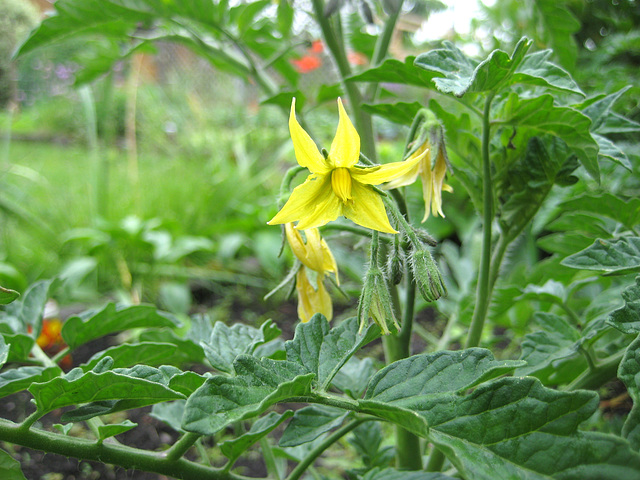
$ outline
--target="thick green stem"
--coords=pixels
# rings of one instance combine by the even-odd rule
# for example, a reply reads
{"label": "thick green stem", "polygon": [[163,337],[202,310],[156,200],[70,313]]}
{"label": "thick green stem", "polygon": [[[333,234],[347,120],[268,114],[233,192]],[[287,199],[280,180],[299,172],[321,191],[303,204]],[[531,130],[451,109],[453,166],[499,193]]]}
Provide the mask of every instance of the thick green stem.
{"label": "thick green stem", "polygon": [[[375,67],[381,64],[387,54],[393,33],[395,29],[398,18],[401,11],[404,0],[399,0],[395,6],[396,10],[391,13],[385,22],[381,34],[378,36],[374,50],[373,56],[371,62],[371,66]],[[370,101],[374,100],[376,96],[379,84],[376,82],[371,82],[366,91],[366,99]]]}
{"label": "thick green stem", "polygon": [[[324,15],[324,2],[321,0],[312,0],[313,8],[315,19],[321,29],[324,41],[335,62],[336,66],[338,70],[343,88],[349,100],[350,105],[354,118],[355,127],[359,134],[361,139],[361,150],[372,160],[376,159],[375,139],[373,129],[371,116],[366,112],[360,108],[363,102],[362,94],[355,83],[346,81],[352,74],[351,68],[347,59],[346,51],[344,47],[344,42],[342,37],[338,38],[329,18]],[[337,13],[334,17],[336,22],[340,20]]]}
{"label": "thick green stem", "polygon": [[566,390],[571,391],[582,389],[597,389],[609,381],[616,377],[617,371],[620,363],[624,355],[625,349],[601,362],[595,364],[595,366],[584,372],[565,388]]}
{"label": "thick green stem", "polygon": [[370,420],[365,418],[359,418],[353,420],[340,428],[327,437],[324,441],[313,449],[294,469],[287,478],[287,480],[298,480],[302,475],[325,450],[359,425],[365,421]]}
{"label": "thick green stem", "polygon": [[188,432],[181,436],[165,453],[167,460],[173,461],[178,459],[182,457],[201,436],[200,434]]}
{"label": "thick green stem", "polygon": [[117,465],[127,469],[133,468],[156,473],[186,480],[244,480],[248,478],[218,469],[204,466],[184,459],[169,460],[164,453],[151,452],[121,445],[104,443],[102,444],[84,439],[34,429],[28,430],[21,429],[20,426],[0,418],[0,440],[46,452],[88,460]]}
{"label": "thick green stem", "polygon": [[475,347],[479,345],[490,301],[492,287],[490,277],[492,250],[493,197],[493,190],[489,150],[490,136],[490,110],[494,95],[491,91],[486,99],[483,116],[482,149],[483,183],[483,231],[482,254],[478,277],[475,309],[473,315],[469,335],[465,344],[465,348]]}

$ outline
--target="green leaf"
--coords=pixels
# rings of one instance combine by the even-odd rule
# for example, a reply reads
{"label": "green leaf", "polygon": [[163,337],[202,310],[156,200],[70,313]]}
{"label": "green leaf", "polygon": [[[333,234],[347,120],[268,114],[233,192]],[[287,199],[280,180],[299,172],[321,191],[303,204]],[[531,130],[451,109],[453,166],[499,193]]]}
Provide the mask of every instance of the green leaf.
{"label": "green leaf", "polygon": [[600,271],[604,275],[619,275],[637,272],[640,272],[640,237],[622,237],[612,240],[607,240],[597,239],[591,246],[564,259],[561,264],[568,267],[579,269]]}
{"label": "green leaf", "polygon": [[319,87],[316,99],[316,104],[321,104],[328,101],[334,101],[343,94],[343,92],[341,84],[337,83],[338,84],[328,85],[323,84]]}
{"label": "green leaf", "polygon": [[563,232],[544,236],[536,241],[537,246],[550,253],[555,253],[565,257],[575,253],[580,250],[586,248],[593,243],[594,238],[583,234],[575,234]]}
{"label": "green leaf", "polygon": [[[608,95],[590,104],[583,109],[583,113],[592,119],[592,130],[600,134],[638,131],[640,126],[634,122],[618,115],[611,109],[618,99],[632,87],[626,86],[618,91]],[[625,128],[612,130],[610,122],[612,121],[616,123],[620,121],[619,119],[624,119],[627,123]],[[623,125],[617,125],[619,128]]]}
{"label": "green leaf", "polygon": [[[497,91],[510,81],[515,71],[522,62],[527,51],[532,43],[529,39],[523,38],[517,44],[512,56],[501,50],[495,50],[482,62],[478,64],[467,57],[463,52],[450,42],[444,41],[442,49],[433,50],[427,53],[419,55],[415,61],[415,65],[429,71],[440,74],[445,78],[434,78],[433,81],[438,89],[444,93],[450,93],[461,98],[466,92],[476,92]],[[521,74],[521,79],[528,78]]]}
{"label": "green leaf", "polygon": [[377,115],[390,121],[404,125],[410,125],[418,111],[424,107],[418,102],[409,103],[403,102],[399,102],[394,104],[387,103],[371,104],[366,104],[362,105],[362,109],[374,115]]}
{"label": "green leaf", "polygon": [[0,449],[0,477],[4,480],[26,480],[24,475],[22,472],[20,463],[4,450]]}
{"label": "green leaf", "polygon": [[395,83],[425,87],[429,86],[432,80],[437,74],[432,72],[428,72],[415,66],[414,63],[415,57],[409,56],[403,61],[392,59],[387,59],[380,65],[348,78],[347,81],[364,82],[376,82]]}
{"label": "green leaf", "polygon": [[599,405],[597,393],[587,391],[561,392],[543,387],[537,379],[526,378],[502,378],[480,386],[467,396],[443,395],[432,401],[422,395],[403,401],[405,408],[414,408],[430,425],[429,440],[442,450],[464,478],[490,480],[501,478],[547,479],[551,476],[564,479],[640,479],[640,455],[631,451],[626,441],[614,436],[578,431],[577,426],[592,415]]}
{"label": "green leaf", "polygon": [[534,321],[541,326],[543,330],[527,334],[522,343],[522,351],[520,359],[528,364],[515,370],[515,376],[534,376],[540,379],[544,384],[553,385],[568,383],[580,374],[587,365],[585,359],[581,357],[569,362],[569,358],[576,357],[580,344],[580,333],[563,318],[553,314],[544,312],[535,312]]}
{"label": "green leaf", "polygon": [[121,434],[137,426],[139,424],[134,423],[127,419],[119,424],[115,424],[97,425],[98,432],[99,442],[101,442],[108,438]]}
{"label": "green leaf", "polygon": [[[78,367],[62,377],[58,377],[44,383],[34,383],[28,389],[34,397],[38,410],[45,413],[60,407],[92,402],[119,400],[135,401],[137,406],[149,405],[160,402],[184,398],[183,395],[170,389],[159,381],[165,380],[168,384],[168,371],[140,365],[131,369],[108,370],[100,373],[93,371],[84,373]],[[96,370],[101,366],[97,365]]]}
{"label": "green leaf", "polygon": [[361,480],[454,480],[454,478],[438,472],[418,472],[402,471],[391,468],[381,468],[377,467],[362,476],[357,477]]}
{"label": "green leaf", "polygon": [[395,454],[395,447],[391,445],[386,445],[386,432],[383,432],[380,422],[372,421],[367,421],[357,426],[353,431],[348,441],[353,446],[360,457],[366,470],[372,469],[376,467],[386,467],[393,461]]}
{"label": "green leaf", "polygon": [[8,304],[12,302],[20,296],[20,294],[16,291],[2,287],[0,287],[0,305],[4,305]]}
{"label": "green leaf", "polygon": [[31,327],[31,335],[34,339],[38,337],[41,331],[43,317],[45,305],[49,297],[49,289],[55,280],[42,280],[31,285],[20,300],[12,303],[5,307],[5,314],[13,319],[6,319],[15,325],[14,331],[17,333],[27,333],[29,327]]}
{"label": "green leaf", "polygon": [[11,394],[27,389],[32,383],[41,382],[46,382],[56,377],[61,374],[61,370],[57,367],[22,366],[17,368],[4,371],[0,375],[0,397],[4,397]]}
{"label": "green leaf", "polygon": [[526,55],[521,64],[516,70],[510,82],[512,84],[520,83],[525,84],[545,87],[577,94],[584,96],[583,92],[575,82],[567,71],[548,60],[554,52],[551,50],[544,50]]}
{"label": "green leaf", "polygon": [[370,381],[364,398],[368,400],[374,400],[387,403],[404,401],[411,397],[447,393],[460,393],[479,384],[510,372],[526,364],[524,362],[508,360],[495,360],[492,353],[488,350],[476,348],[456,352],[444,351],[433,354],[416,355],[406,359],[395,362],[378,372]]}
{"label": "green leaf", "polygon": [[137,344],[123,344],[112,347],[97,353],[90,358],[86,364],[82,365],[83,370],[87,371],[93,369],[104,357],[110,357],[114,360],[113,368],[121,368],[130,367],[136,365],[147,365],[151,366],[166,365],[180,366],[184,361],[184,356],[178,351],[178,347],[174,344],[169,343],[151,342],[142,342]]}
{"label": "green leaf", "polygon": [[341,425],[346,417],[350,413],[339,409],[323,406],[316,406],[312,405],[296,411],[294,416],[287,426],[279,442],[280,447],[292,447],[313,441],[325,433]]}
{"label": "green leaf", "polygon": [[320,389],[324,390],[328,388],[335,375],[356,351],[379,336],[380,332],[377,326],[370,325],[365,332],[359,334],[359,323],[356,317],[351,317],[332,329],[324,316],[317,314],[308,323],[299,323],[296,328],[294,339],[285,343],[288,360],[303,366],[308,372],[315,374]]}
{"label": "green leaf", "polygon": [[64,340],[70,348],[74,349],[87,342],[104,336],[113,333],[134,328],[172,327],[176,326],[175,322],[168,317],[161,314],[152,306],[140,305],[125,307],[109,303],[101,310],[89,310],[77,316],[70,317],[63,325],[61,333]]}
{"label": "green leaf", "polygon": [[267,320],[259,329],[243,324],[238,323],[230,327],[221,322],[216,322],[208,340],[200,342],[208,361],[215,368],[226,373],[233,373],[233,362],[239,355],[248,354],[252,354],[257,347],[274,339],[281,333],[277,327],[271,320]]}
{"label": "green leaf", "polygon": [[64,435],[68,435],[71,430],[73,426],[73,423],[69,423],[67,424],[54,424],[53,427],[57,430]]}
{"label": "green leaf", "polygon": [[626,334],[640,334],[640,277],[636,277],[635,284],[625,289],[621,294],[625,304],[611,313],[606,322]]}
{"label": "green leaf", "polygon": [[169,381],[168,386],[173,390],[188,396],[195,392],[199,388],[203,385],[207,377],[191,371],[187,371],[178,373],[172,376]]}
{"label": "green leaf", "polygon": [[288,111],[291,107],[293,98],[296,98],[296,110],[299,111],[303,110],[306,102],[306,95],[298,89],[294,91],[282,91],[266,99],[261,101],[261,104],[278,106],[286,111]]}
{"label": "green leaf", "polygon": [[620,165],[629,171],[632,171],[632,166],[626,154],[613,142],[607,138],[597,134],[591,134],[598,144],[599,148],[599,156],[609,159]]}
{"label": "green leaf", "polygon": [[598,195],[588,193],[569,199],[558,206],[565,211],[578,211],[589,212],[613,219],[623,224],[627,229],[631,229],[640,222],[640,198],[633,198],[627,201],[617,196],[610,193],[606,193]]}
{"label": "green leaf", "polygon": [[[140,334],[140,341],[152,343],[168,343],[176,346],[177,348],[174,352],[174,357],[177,363],[181,364],[188,363],[202,363],[205,357],[203,348],[190,339],[185,339],[178,337],[172,330],[166,329],[161,330],[151,330],[145,331]],[[179,361],[179,357],[183,358]]]}
{"label": "green leaf", "polygon": [[349,360],[336,375],[333,381],[333,385],[337,388],[346,393],[351,397],[355,399],[360,398],[364,392],[371,377],[376,373],[376,369],[374,365],[373,359],[368,357],[361,360],[352,356]]}
{"label": "green leaf", "polygon": [[532,98],[521,98],[512,93],[503,104],[501,109],[497,114],[499,119],[498,123],[511,125],[517,128],[527,130],[536,135],[542,135],[547,134],[559,137],[571,148],[587,171],[594,179],[599,180],[600,176],[600,171],[598,163],[598,145],[590,133],[591,119],[579,111],[569,107],[554,106],[554,98],[550,94]]}
{"label": "green leaf", "polygon": [[0,368],[5,364],[8,358],[10,347],[5,343],[4,336],[0,334]]}
{"label": "green leaf", "polygon": [[535,300],[549,302],[562,305],[564,303],[566,295],[566,290],[563,283],[552,280],[548,280],[543,286],[528,284],[522,291],[522,295],[515,299],[520,300],[526,299],[529,300]]}
{"label": "green leaf", "polygon": [[511,239],[518,235],[538,210],[555,184],[562,184],[571,183],[573,170],[579,165],[563,141],[555,137],[533,137],[528,140],[525,154],[511,165],[502,183],[501,196],[506,198],[500,212],[500,225],[506,238]]}
{"label": "green leaf", "polygon": [[291,34],[291,28],[293,23],[294,11],[293,6],[289,2],[289,0],[283,0],[278,2],[277,15],[277,22],[278,30],[283,37],[288,38]]}
{"label": "green leaf", "polygon": [[177,400],[172,402],[166,402],[153,405],[150,415],[159,420],[164,422],[176,431],[182,432],[181,424],[186,403],[186,400]]}
{"label": "green leaf", "polygon": [[629,345],[619,366],[618,371],[618,377],[626,386],[629,394],[633,401],[633,406],[624,424],[622,432],[622,436],[628,440],[632,448],[636,450],[640,450],[640,336]]}
{"label": "green leaf", "polygon": [[35,343],[35,340],[32,336],[24,334],[2,334],[7,345],[9,345],[9,351],[7,361],[10,362],[19,362],[27,360]]}
{"label": "green leaf", "polygon": [[276,361],[265,358],[259,360],[252,356],[240,355],[233,364],[237,377],[215,376],[207,379],[205,383],[189,397],[186,404],[182,427],[185,430],[207,435],[216,433],[230,423],[258,415],[277,402],[292,398],[308,395],[311,391],[311,383],[315,376],[296,363],[285,361]]}
{"label": "green leaf", "polygon": [[267,435],[281,424],[283,421],[292,417],[295,412],[288,410],[281,414],[275,412],[271,412],[267,415],[257,420],[252,426],[248,432],[234,439],[223,442],[220,446],[222,453],[233,463],[244,452],[252,445]]}
{"label": "green leaf", "polygon": [[574,16],[569,8],[563,3],[556,0],[538,0],[532,4],[538,12],[537,18],[541,25],[539,29],[541,35],[541,39],[546,45],[551,48],[564,67],[572,70],[575,65],[578,50],[573,34],[579,31],[581,26],[580,21]]}

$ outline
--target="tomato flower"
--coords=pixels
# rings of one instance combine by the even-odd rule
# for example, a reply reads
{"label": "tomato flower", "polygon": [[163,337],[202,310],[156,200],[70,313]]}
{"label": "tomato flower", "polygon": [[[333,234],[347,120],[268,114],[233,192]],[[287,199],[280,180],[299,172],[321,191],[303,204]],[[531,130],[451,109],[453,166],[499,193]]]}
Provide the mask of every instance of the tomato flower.
{"label": "tomato flower", "polygon": [[[432,136],[431,140],[427,139],[410,156],[407,160],[408,162],[415,158],[422,158],[411,170],[404,175],[397,178],[383,186],[385,190],[402,187],[414,183],[418,176],[422,179],[423,197],[425,205],[425,212],[422,222],[426,221],[430,215],[430,212],[435,216],[439,215],[445,217],[442,208],[442,191],[453,192],[452,187],[444,183],[445,175],[447,171],[447,167],[446,152],[443,138],[437,138],[442,135],[440,131],[440,135]],[[435,163],[432,168],[432,160],[435,152]]]}
{"label": "tomato flower", "polygon": [[339,119],[338,128],[326,159],[311,138],[295,119],[295,98],[291,107],[289,126],[297,162],[311,172],[304,183],[295,188],[286,204],[268,224],[280,224],[298,221],[296,228],[303,230],[321,226],[343,215],[362,227],[389,233],[398,233],[390,224],[381,196],[372,186],[389,182],[410,172],[422,160],[420,156],[413,157],[406,161],[374,166],[356,166],[360,153],[360,139],[341,102],[338,98]]}

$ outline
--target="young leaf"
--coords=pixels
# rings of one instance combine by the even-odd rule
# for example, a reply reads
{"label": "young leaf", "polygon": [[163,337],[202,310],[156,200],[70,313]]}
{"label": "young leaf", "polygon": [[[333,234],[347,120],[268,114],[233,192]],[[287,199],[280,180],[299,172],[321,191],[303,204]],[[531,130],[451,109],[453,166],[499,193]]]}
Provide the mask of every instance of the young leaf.
{"label": "young leaf", "polygon": [[609,159],[620,165],[631,172],[632,170],[632,166],[625,152],[624,152],[613,142],[607,138],[597,134],[592,134],[593,138],[597,141],[599,147],[599,151],[598,153],[600,157],[604,157]]}
{"label": "young leaf", "polygon": [[414,65],[415,57],[409,56],[403,61],[392,59],[387,59],[380,65],[348,78],[347,81],[364,82],[374,82],[395,83],[425,87],[431,84],[432,80],[438,73],[426,71]]}
{"label": "young leaf", "polygon": [[640,198],[632,198],[627,201],[611,193],[607,193],[596,195],[587,193],[570,199],[560,204],[560,208],[564,211],[580,211],[592,213],[616,220],[621,223],[628,229],[632,229],[636,224],[640,223]]}
{"label": "young leaf", "polygon": [[134,369],[119,369],[121,373],[114,371],[106,371],[99,373],[92,371],[84,373],[78,368],[71,371],[65,376],[55,378],[44,383],[34,383],[29,387],[29,391],[34,397],[38,410],[45,413],[60,407],[92,402],[118,400],[137,401],[136,406],[150,405],[155,403],[183,398],[183,395],[170,389],[158,381],[166,377],[166,372],[150,367],[140,366]]}
{"label": "young leaf", "polygon": [[128,420],[126,420],[121,423],[115,424],[97,425],[98,432],[99,442],[101,442],[108,438],[118,435],[127,431],[139,425]]}
{"label": "young leaf", "polygon": [[296,411],[293,418],[287,426],[279,442],[280,447],[292,447],[313,441],[323,434],[341,425],[348,414],[342,410],[324,406],[318,406],[312,405]]}
{"label": "young leaf", "polygon": [[215,376],[207,379],[205,383],[189,397],[186,404],[182,427],[185,430],[208,435],[215,433],[230,423],[260,414],[273,404],[287,399],[308,395],[311,391],[311,383],[315,376],[309,373],[300,365],[286,361],[276,361],[265,358],[259,359],[246,355],[239,355],[234,362],[235,377]]}
{"label": "young leaf", "polygon": [[[616,101],[626,92],[632,87],[630,86],[626,86],[618,91],[608,95],[592,103],[583,109],[583,113],[592,119],[592,131],[600,134],[613,133],[620,133],[620,130],[611,131],[606,125],[610,118],[614,115],[617,115],[611,110]],[[628,124],[632,131],[636,131],[640,129],[640,125],[636,124],[630,120],[624,119],[631,123]]]}
{"label": "young leaf", "polygon": [[374,115],[377,115],[390,121],[404,125],[410,125],[418,111],[422,108],[421,104],[417,102],[409,103],[403,102],[399,102],[394,104],[387,103],[371,104],[366,104],[362,105],[362,109]]}
{"label": "young leaf", "polygon": [[184,339],[177,336],[172,330],[166,329],[161,330],[151,330],[143,331],[140,335],[140,342],[161,343],[168,343],[176,346],[175,355],[179,355],[184,359],[179,363],[202,363],[205,357],[203,348],[190,338]]}
{"label": "young leaf", "polygon": [[382,469],[377,467],[363,475],[358,477],[359,480],[454,480],[454,478],[439,472],[418,472],[402,471],[391,468]]}
{"label": "young leaf", "polygon": [[551,50],[544,50],[526,55],[521,64],[516,70],[510,82],[513,84],[519,83],[545,87],[577,94],[584,96],[584,94],[568,72],[549,60],[554,51]]}
{"label": "young leaf", "polygon": [[2,287],[0,287],[0,305],[5,305],[10,303],[17,299],[20,295],[17,291],[9,289]]}
{"label": "young leaf", "polygon": [[360,398],[364,392],[371,377],[376,373],[376,369],[374,365],[373,359],[368,357],[361,360],[353,356],[339,371],[332,382],[335,387],[344,392],[354,399]]}
{"label": "young leaf", "polygon": [[580,343],[580,333],[563,318],[553,314],[544,312],[535,312],[534,321],[542,326],[543,330],[527,334],[522,343],[522,351],[520,359],[528,364],[515,370],[515,376],[534,376],[538,378],[545,384],[566,384],[578,376],[587,366],[586,359],[577,356]]}
{"label": "young leaf", "polygon": [[348,441],[355,449],[361,459],[365,469],[367,470],[378,467],[387,467],[394,456],[395,452],[395,447],[390,445],[382,445],[385,443],[385,434],[382,429],[380,422],[372,421],[368,421],[357,426],[353,431]]}
{"label": "young leaf", "polygon": [[461,98],[466,92],[476,92],[497,91],[502,86],[509,82],[515,71],[522,62],[527,51],[532,43],[529,39],[523,38],[518,43],[512,55],[500,50],[495,50],[482,62],[478,64],[470,59],[454,45],[449,42],[443,42],[443,48],[419,55],[415,61],[415,65],[426,70],[440,74],[445,78],[434,78],[433,81],[438,89],[444,93],[450,93]]}
{"label": "young leaf", "polygon": [[579,269],[601,271],[603,275],[621,275],[640,271],[640,237],[621,237],[613,240],[606,240],[598,239],[591,246],[564,259],[561,264],[568,267]]}
{"label": "young leaf", "polygon": [[370,325],[365,332],[359,334],[359,323],[356,317],[349,318],[336,327],[330,330],[328,322],[322,315],[315,315],[309,322],[297,324],[294,339],[285,343],[288,360],[304,366],[308,372],[315,374],[320,389],[327,389],[335,375],[356,351],[379,336],[380,332],[378,326]]}
{"label": "young leaf", "polygon": [[636,277],[635,284],[627,288],[621,293],[625,303],[624,306],[619,308],[612,312],[606,322],[626,334],[640,334],[640,277]]}
{"label": "young leaf", "polygon": [[31,329],[31,336],[36,339],[40,333],[45,305],[49,297],[49,292],[54,280],[42,280],[31,285],[20,300],[12,303],[5,307],[5,315],[12,318],[4,319],[15,326],[14,331],[17,333],[27,333],[29,326]]}
{"label": "young leaf", "polygon": [[496,361],[489,350],[474,348],[455,352],[443,351],[433,354],[416,355],[406,359],[395,362],[378,372],[370,381],[364,399],[387,403],[404,401],[411,397],[424,395],[462,392],[488,380],[508,373],[526,364],[524,362],[508,360]]}
{"label": "young leaf", "polygon": [[176,327],[176,322],[158,312],[155,307],[142,305],[127,307],[117,306],[111,302],[101,310],[89,310],[77,316],[70,317],[63,325],[61,333],[64,340],[71,349],[75,348],[91,340],[113,333],[133,328]]}
{"label": "young leaf", "polygon": [[33,347],[35,340],[32,336],[25,334],[10,334],[4,333],[2,335],[6,344],[9,346],[9,349],[7,361],[12,362],[21,362],[27,360]]}
{"label": "young leaf", "polygon": [[217,322],[214,326],[208,341],[202,341],[201,344],[208,360],[214,368],[226,373],[233,373],[233,362],[239,355],[246,354],[252,354],[255,348],[276,338],[280,333],[280,331],[271,320],[267,320],[259,329],[254,328],[250,326],[238,323],[230,327],[221,322]]}
{"label": "young leaf", "polygon": [[23,366],[0,373],[0,398],[27,389],[32,383],[41,382],[46,382],[56,377],[61,374],[61,370],[57,367]]}
{"label": "young leaf", "polygon": [[150,415],[159,420],[164,422],[176,431],[182,432],[181,424],[186,402],[186,400],[175,400],[177,401],[159,403],[153,405]]}
{"label": "young leaf", "polygon": [[147,365],[151,366],[166,365],[173,365],[178,366],[184,362],[184,357],[178,350],[176,344],[155,342],[142,342],[137,344],[123,344],[111,347],[95,354],[82,366],[83,370],[88,371],[92,369],[105,357],[110,357],[114,360],[113,368],[121,368],[130,367],[136,365]]}
{"label": "young leaf", "polygon": [[640,450],[640,336],[629,345],[619,366],[618,371],[618,378],[625,383],[627,390],[633,401],[633,407],[626,420],[623,427],[622,434],[636,451]]}
{"label": "young leaf", "polygon": [[0,335],[0,368],[6,363],[9,353],[10,346],[5,343],[4,336]]}
{"label": "young leaf", "polygon": [[232,464],[244,452],[252,445],[267,435],[273,430],[279,426],[283,421],[292,417],[295,412],[288,410],[281,414],[275,412],[271,412],[267,415],[259,419],[253,424],[248,432],[236,438],[223,442],[220,446],[221,451],[229,460]]}
{"label": "young leaf", "polygon": [[554,98],[550,94],[532,98],[521,98],[512,92],[504,103],[501,110],[498,114],[498,123],[512,125],[517,128],[527,130],[536,135],[542,135],[547,134],[559,137],[571,148],[587,171],[594,179],[599,180],[600,172],[597,160],[598,146],[590,133],[591,119],[579,111],[569,107],[554,106]]}
{"label": "young leaf", "polygon": [[4,480],[26,480],[24,475],[22,472],[20,462],[19,462],[6,452],[0,448],[0,477]]}

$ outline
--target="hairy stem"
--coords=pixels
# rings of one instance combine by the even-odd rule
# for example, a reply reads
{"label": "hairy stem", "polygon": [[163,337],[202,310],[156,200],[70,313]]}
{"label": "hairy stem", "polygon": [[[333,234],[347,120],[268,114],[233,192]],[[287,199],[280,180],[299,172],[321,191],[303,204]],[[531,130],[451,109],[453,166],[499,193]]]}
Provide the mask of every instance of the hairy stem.
{"label": "hairy stem", "polygon": [[320,444],[313,449],[294,469],[287,478],[287,480],[298,480],[302,475],[324,451],[341,438],[362,423],[371,419],[361,418],[357,418],[346,424],[331,434]]}
{"label": "hairy stem", "polygon": [[486,99],[484,109],[482,136],[483,195],[483,231],[482,254],[478,277],[476,303],[471,323],[470,331],[465,344],[465,348],[475,347],[479,345],[489,305],[492,288],[490,277],[492,250],[493,195],[493,190],[489,150],[490,136],[490,110],[494,95],[491,91]]}

